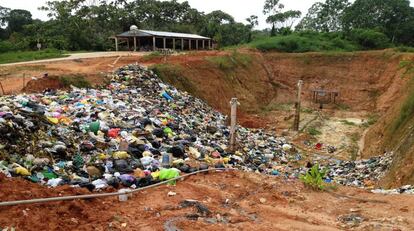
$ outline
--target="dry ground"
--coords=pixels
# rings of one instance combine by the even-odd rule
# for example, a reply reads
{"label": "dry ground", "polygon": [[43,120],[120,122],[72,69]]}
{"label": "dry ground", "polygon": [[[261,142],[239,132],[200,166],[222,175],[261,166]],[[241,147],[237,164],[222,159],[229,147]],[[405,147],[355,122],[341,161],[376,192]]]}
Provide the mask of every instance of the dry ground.
{"label": "dry ground", "polygon": [[[252,173],[228,172],[195,175],[180,182],[175,186],[163,186],[138,193],[126,202],[119,202],[116,197],[79,201],[61,202],[5,207],[0,209],[0,227],[13,227],[17,230],[167,230],[174,227],[180,230],[369,230],[414,230],[414,197],[399,195],[388,196],[372,194],[363,190],[341,187],[332,192],[317,192],[304,188],[300,182],[288,180],[277,177],[265,176]],[[85,190],[70,188],[66,186],[54,189],[50,189],[18,179],[10,180],[3,177],[0,182],[0,197],[1,201],[21,199],[28,199],[51,196],[89,193]],[[196,218],[197,211],[194,207],[184,208],[180,207],[180,202],[187,199],[197,200],[212,213]],[[360,222],[352,222],[352,217],[363,218]],[[168,196],[169,191],[175,192],[176,196]],[[193,216],[193,221],[187,218]]]}

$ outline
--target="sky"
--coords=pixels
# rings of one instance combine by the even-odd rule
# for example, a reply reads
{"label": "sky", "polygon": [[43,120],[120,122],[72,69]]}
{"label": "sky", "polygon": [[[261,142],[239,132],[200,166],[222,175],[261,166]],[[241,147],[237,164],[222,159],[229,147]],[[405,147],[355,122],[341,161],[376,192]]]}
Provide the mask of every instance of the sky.
{"label": "sky", "polygon": [[[195,8],[206,13],[216,10],[221,10],[228,13],[234,17],[235,17],[236,21],[246,23],[245,19],[251,15],[255,15],[259,16],[259,24],[258,29],[263,29],[269,27],[265,21],[265,17],[262,12],[263,8],[264,0],[187,0],[193,8]],[[43,11],[39,11],[37,8],[43,5],[48,0],[0,0],[0,6],[1,6],[13,9],[24,9],[30,11],[35,19],[36,18],[43,20],[47,20],[47,13]],[[316,2],[325,0],[280,0],[285,6],[285,10],[300,10],[303,16],[306,15],[308,9]],[[411,5],[413,6],[414,0],[411,0]],[[186,0],[178,0],[180,3]]]}

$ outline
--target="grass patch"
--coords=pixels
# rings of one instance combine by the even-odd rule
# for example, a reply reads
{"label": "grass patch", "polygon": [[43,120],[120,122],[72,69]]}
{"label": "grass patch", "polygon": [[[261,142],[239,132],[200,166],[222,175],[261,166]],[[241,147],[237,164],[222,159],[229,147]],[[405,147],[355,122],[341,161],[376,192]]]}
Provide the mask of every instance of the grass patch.
{"label": "grass patch", "polygon": [[182,74],[184,70],[181,66],[172,64],[164,63],[166,64],[156,64],[150,67],[150,68],[159,78],[181,90],[189,92],[189,93],[194,95],[197,91],[197,87]]}
{"label": "grass patch", "polygon": [[51,49],[46,49],[48,50],[36,51],[28,51],[8,52],[0,54],[0,64],[19,62],[28,61],[40,60],[45,59],[56,58],[67,57],[68,55],[60,51]]}
{"label": "grass patch", "polygon": [[71,86],[74,86],[80,88],[90,88],[91,86],[90,82],[82,75],[66,75],[68,76],[63,76],[59,77],[60,82],[62,83],[65,88],[67,88]]}
{"label": "grass patch", "polygon": [[362,124],[363,127],[368,127],[374,125],[378,120],[380,116],[377,114],[372,114],[368,116],[367,121]]}
{"label": "grass patch", "polygon": [[357,125],[353,122],[346,120],[341,120],[340,122],[343,124],[350,126],[354,126]]}
{"label": "grass patch", "polygon": [[315,111],[313,109],[309,108],[301,108],[301,112],[304,113],[311,114]]}
{"label": "grass patch", "polygon": [[392,127],[392,131],[394,132],[398,130],[405,122],[411,118],[414,113],[414,91],[412,87],[413,83],[413,80],[411,80],[410,83],[411,84],[410,88],[411,88],[409,93],[407,97],[401,107],[400,112]]}
{"label": "grass patch", "polygon": [[401,62],[400,60],[399,67],[400,69],[404,69],[405,71],[402,76],[402,77],[406,77],[404,76],[412,74],[414,73],[414,61],[410,60],[402,60]]}
{"label": "grass patch", "polygon": [[150,54],[145,55],[141,58],[143,62],[144,61],[148,61],[162,57],[164,56],[160,53],[162,52],[157,51],[153,51],[155,52],[151,52]]}
{"label": "grass patch", "polygon": [[309,135],[314,136],[321,135],[322,133],[314,127],[310,127],[306,130]]}
{"label": "grass patch", "polygon": [[342,103],[338,103],[335,105],[337,109],[344,111],[347,111],[351,109],[349,105]]}
{"label": "grass patch", "polygon": [[207,57],[206,60],[211,63],[215,65],[220,69],[226,71],[231,71],[241,66],[244,67],[248,67],[252,61],[252,57],[250,55],[241,53],[236,50],[232,50],[234,51],[229,55],[223,56]]}
{"label": "grass patch", "polygon": [[409,53],[414,53],[414,47],[403,46],[399,46],[401,47],[397,47],[393,49],[398,52]]}
{"label": "grass patch", "polygon": [[262,109],[265,111],[289,111],[291,110],[293,105],[291,104],[283,104],[271,103],[269,104],[265,107]]}

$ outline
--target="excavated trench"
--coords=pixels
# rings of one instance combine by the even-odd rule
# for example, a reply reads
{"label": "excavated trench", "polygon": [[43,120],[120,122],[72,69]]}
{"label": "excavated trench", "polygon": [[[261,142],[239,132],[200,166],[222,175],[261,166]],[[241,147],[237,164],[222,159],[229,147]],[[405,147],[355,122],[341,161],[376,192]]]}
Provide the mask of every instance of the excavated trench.
{"label": "excavated trench", "polygon": [[[302,125],[308,123],[327,134],[318,135],[336,143],[345,138],[339,133],[346,133],[351,144],[345,151],[354,152],[352,158],[368,158],[390,152],[395,152],[394,161],[390,172],[380,184],[386,187],[394,187],[406,184],[414,184],[414,165],[410,164],[413,154],[410,121],[403,124],[399,130],[391,131],[390,128],[401,112],[401,106],[410,91],[406,89],[410,81],[410,66],[414,55],[397,53],[391,50],[380,51],[347,53],[314,53],[300,54],[264,53],[245,51],[221,53],[211,57],[196,56],[170,57],[167,63],[159,64],[160,60],[152,60],[151,63],[162,79],[205,100],[214,107],[224,113],[229,114],[229,102],[232,97],[237,97],[240,102],[240,124],[249,127],[266,127],[284,133],[290,126],[293,119],[293,105],[295,100],[297,81],[304,80],[302,95],[304,109],[313,112],[312,116],[303,116]],[[312,90],[321,88],[339,93],[336,103],[326,104],[323,111],[318,110],[319,105],[313,101]],[[329,123],[313,122],[321,115]],[[296,139],[299,146],[308,138],[300,137]],[[341,123],[346,123],[353,126],[334,127]],[[395,138],[400,137],[399,145],[391,140],[399,140]]]}
{"label": "excavated trench", "polygon": [[[407,184],[414,184],[414,152],[412,136],[414,120],[405,119],[396,130],[393,125],[401,116],[402,106],[409,97],[414,88],[410,80],[414,67],[414,55],[398,53],[391,50],[347,53],[311,53],[301,54],[265,53],[244,50],[227,52],[203,52],[169,57],[165,63],[162,57],[150,59],[125,58],[119,64],[130,63],[137,61],[153,68],[163,80],[204,100],[221,112],[229,114],[229,102],[232,97],[237,97],[240,101],[238,121],[245,127],[273,129],[285,136],[292,125],[297,82],[303,80],[302,102],[303,106],[301,126],[302,135],[295,137],[294,141],[299,147],[310,140],[329,143],[329,145],[344,146],[337,157],[345,159],[366,158],[381,155],[387,152],[394,152],[394,160],[390,171],[380,184],[386,187],[395,187]],[[312,90],[321,88],[339,93],[336,103],[326,104],[321,112],[318,105],[312,99]],[[25,90],[31,92],[31,83],[37,92],[44,86],[57,89],[61,84],[52,79],[49,85],[47,80],[35,83],[29,82]],[[317,139],[307,134],[309,128],[322,132]],[[315,152],[312,148],[304,147],[305,151]],[[93,71],[98,73],[100,68],[96,67]],[[97,78],[91,77],[93,83]],[[73,73],[79,68],[74,68]],[[69,68],[71,64],[64,67]]]}

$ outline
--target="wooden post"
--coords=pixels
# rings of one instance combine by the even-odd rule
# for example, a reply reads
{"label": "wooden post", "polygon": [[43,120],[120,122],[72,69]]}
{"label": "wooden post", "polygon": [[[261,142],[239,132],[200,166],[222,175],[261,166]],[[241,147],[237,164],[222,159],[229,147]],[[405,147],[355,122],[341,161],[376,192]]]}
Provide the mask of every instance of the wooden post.
{"label": "wooden post", "polygon": [[119,38],[115,37],[115,46],[117,52],[118,50],[118,39]]}
{"label": "wooden post", "polygon": [[128,37],[127,41],[128,51],[130,51],[130,39]]}
{"label": "wooden post", "polygon": [[137,49],[137,44],[136,37],[134,37],[134,51],[138,50]]}
{"label": "wooden post", "polygon": [[192,41],[193,40],[189,39],[189,50],[193,49],[192,48],[192,43],[191,45]]}
{"label": "wooden post", "polygon": [[209,50],[213,49],[211,47],[211,40],[209,40]]}
{"label": "wooden post", "polygon": [[163,49],[166,49],[166,38],[164,36],[163,41]]}
{"label": "wooden post", "polygon": [[2,82],[0,80],[0,86],[2,91],[2,95],[5,95],[5,93]]}
{"label": "wooden post", "polygon": [[196,50],[199,50],[199,40],[196,40]]}
{"label": "wooden post", "polygon": [[296,109],[294,121],[294,131],[299,131],[300,114],[301,106],[301,94],[303,82],[302,80],[299,80],[297,85],[298,89],[297,90],[297,97],[295,105]]}
{"label": "wooden post", "polygon": [[184,40],[182,37],[181,42],[181,50],[184,51]]}
{"label": "wooden post", "polygon": [[157,50],[156,49],[156,38],[157,37],[153,36],[153,51]]}
{"label": "wooden post", "polygon": [[176,50],[176,41],[174,37],[173,40],[173,50]]}
{"label": "wooden post", "polygon": [[205,48],[205,40],[202,40],[202,47],[204,51]]}
{"label": "wooden post", "polygon": [[230,102],[231,108],[231,118],[230,137],[230,149],[233,153],[235,150],[236,138],[236,134],[237,116],[237,108],[238,102],[237,98],[232,98]]}

